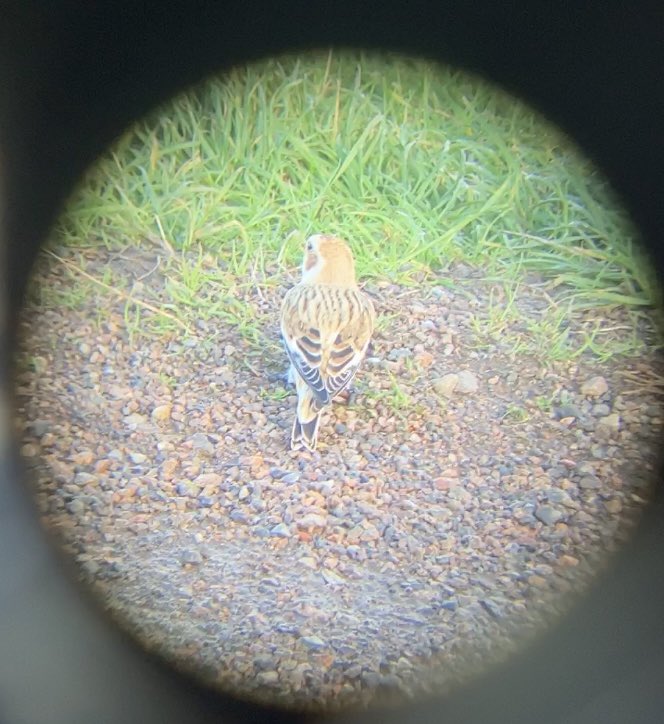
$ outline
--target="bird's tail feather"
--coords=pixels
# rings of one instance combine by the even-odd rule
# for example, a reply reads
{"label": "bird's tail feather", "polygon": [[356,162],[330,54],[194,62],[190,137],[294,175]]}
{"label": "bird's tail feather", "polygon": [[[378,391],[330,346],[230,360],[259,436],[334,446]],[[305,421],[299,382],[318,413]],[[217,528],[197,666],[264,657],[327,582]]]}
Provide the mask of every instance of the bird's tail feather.
{"label": "bird's tail feather", "polygon": [[303,424],[296,416],[294,423],[291,438],[291,449],[297,449],[303,447],[310,451],[314,451],[317,444],[319,422],[320,420],[320,413],[312,419]]}
{"label": "bird's tail feather", "polygon": [[291,437],[291,449],[298,449],[303,447],[311,451],[315,450],[317,444],[318,432],[321,414],[321,409],[314,397],[308,389],[301,389],[299,392],[296,416],[293,426]]}

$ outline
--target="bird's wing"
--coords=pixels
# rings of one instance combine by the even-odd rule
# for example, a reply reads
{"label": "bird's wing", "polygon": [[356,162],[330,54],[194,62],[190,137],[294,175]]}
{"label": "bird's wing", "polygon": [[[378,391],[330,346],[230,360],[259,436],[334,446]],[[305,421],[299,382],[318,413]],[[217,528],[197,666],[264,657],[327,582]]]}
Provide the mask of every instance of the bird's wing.
{"label": "bird's wing", "polygon": [[319,404],[326,404],[349,385],[360,365],[373,331],[374,310],[370,300],[357,289],[333,290],[325,287],[297,286],[288,292],[282,308],[282,332],[286,348],[292,363],[309,386]]}
{"label": "bird's wing", "polygon": [[322,357],[321,350],[321,335],[318,326],[314,320],[309,319],[315,317],[313,299],[308,298],[310,290],[304,287],[296,286],[289,291],[284,299],[282,307],[281,329],[285,347],[291,362],[299,374],[305,381],[311,390],[316,400],[322,405],[327,404],[330,400],[329,393],[322,378],[320,369]]}

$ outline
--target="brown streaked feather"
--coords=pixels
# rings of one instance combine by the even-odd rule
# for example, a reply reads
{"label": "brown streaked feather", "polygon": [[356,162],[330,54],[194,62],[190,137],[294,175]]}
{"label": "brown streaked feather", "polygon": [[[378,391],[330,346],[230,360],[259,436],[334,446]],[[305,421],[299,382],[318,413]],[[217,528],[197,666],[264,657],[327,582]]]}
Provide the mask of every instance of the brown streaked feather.
{"label": "brown streaked feather", "polygon": [[364,354],[373,330],[374,312],[370,299],[356,287],[341,287],[329,285],[300,284],[292,288],[286,295],[282,308],[282,332],[287,351],[295,368],[309,386],[316,400],[322,405],[326,404],[349,384],[358,368]]}

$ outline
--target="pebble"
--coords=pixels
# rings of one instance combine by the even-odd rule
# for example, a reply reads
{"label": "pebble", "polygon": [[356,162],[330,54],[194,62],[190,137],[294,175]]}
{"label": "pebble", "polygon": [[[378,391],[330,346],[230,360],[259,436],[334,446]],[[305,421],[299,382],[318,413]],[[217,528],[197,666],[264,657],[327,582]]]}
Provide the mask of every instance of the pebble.
{"label": "pebble", "polygon": [[27,443],[21,447],[21,454],[25,457],[34,457],[38,455],[40,451],[39,445],[32,443]]}
{"label": "pebble", "polygon": [[213,455],[215,450],[213,443],[210,440],[206,434],[198,432],[194,434],[189,440],[194,450],[196,450],[207,453],[209,455]]}
{"label": "pebble", "polygon": [[78,499],[74,499],[68,503],[66,507],[69,512],[75,515],[79,515],[84,512],[86,507],[82,500]]}
{"label": "pebble", "polygon": [[217,487],[221,485],[223,481],[223,478],[220,474],[212,472],[199,474],[194,480],[195,484],[201,487]]}
{"label": "pebble", "polygon": [[333,570],[329,569],[321,569],[321,574],[325,582],[329,584],[335,586],[339,586],[344,585],[348,582],[344,577],[340,575]]}
{"label": "pebble", "polygon": [[80,472],[75,475],[74,479],[74,483],[79,486],[86,486],[91,485],[97,482],[97,478],[95,475],[85,472]]}
{"label": "pebble", "polygon": [[186,549],[181,552],[180,557],[180,561],[182,565],[198,565],[202,564],[203,560],[203,556],[198,550],[194,549]]}
{"label": "pebble", "polygon": [[310,650],[314,651],[318,651],[324,649],[327,645],[320,637],[313,635],[304,636],[300,639],[305,646]]}
{"label": "pebble", "polygon": [[290,528],[285,523],[281,523],[271,528],[269,532],[270,536],[282,538],[290,538],[291,534]]}
{"label": "pebble", "polygon": [[595,376],[586,380],[581,387],[581,394],[582,394],[588,397],[599,397],[605,394],[609,390],[607,380],[602,376]]}
{"label": "pebble", "polygon": [[593,406],[592,410],[592,414],[596,417],[608,417],[611,413],[610,406],[604,403],[600,403]]}
{"label": "pebble", "polygon": [[143,415],[135,412],[129,414],[124,417],[124,423],[132,429],[134,429],[147,423],[147,418]]}
{"label": "pebble", "polygon": [[432,385],[435,391],[439,394],[445,397],[452,397],[459,383],[459,376],[454,373],[449,373],[440,378],[433,380]]}
{"label": "pebble", "polygon": [[563,518],[563,513],[549,505],[541,505],[534,512],[535,517],[546,525],[553,525]]}
{"label": "pebble", "polygon": [[315,528],[325,528],[327,525],[327,517],[319,514],[311,513],[305,515],[297,521],[297,526],[302,529]]}
{"label": "pebble", "polygon": [[614,434],[620,431],[621,425],[621,416],[617,413],[612,413],[601,418],[597,421],[598,428],[603,428],[609,432],[609,434]]}
{"label": "pebble", "polygon": [[589,474],[582,477],[579,482],[579,487],[585,490],[598,489],[602,486],[601,481],[597,476]]}
{"label": "pebble", "polygon": [[621,512],[623,507],[622,501],[618,497],[613,499],[607,500],[604,504],[607,511],[612,514],[616,514]]}
{"label": "pebble", "polygon": [[47,433],[49,432],[50,426],[49,422],[45,420],[37,419],[30,423],[30,428],[32,432],[36,437],[41,438]]}
{"label": "pebble", "polygon": [[277,671],[266,671],[258,673],[256,677],[257,681],[260,685],[267,686],[271,686],[276,685],[279,681],[279,676]]}
{"label": "pebble", "polygon": [[458,373],[457,380],[456,391],[463,394],[471,394],[477,392],[479,385],[478,377],[473,373],[467,370],[465,370]]}
{"label": "pebble", "polygon": [[152,411],[151,414],[152,419],[159,422],[163,422],[168,420],[171,418],[172,410],[172,405],[170,404],[157,405]]}

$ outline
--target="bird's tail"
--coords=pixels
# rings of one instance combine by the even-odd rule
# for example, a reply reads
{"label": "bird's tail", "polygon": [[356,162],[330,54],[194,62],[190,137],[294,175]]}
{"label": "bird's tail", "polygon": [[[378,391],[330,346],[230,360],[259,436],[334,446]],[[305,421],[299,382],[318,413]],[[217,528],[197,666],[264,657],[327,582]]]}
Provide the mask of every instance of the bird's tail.
{"label": "bird's tail", "polygon": [[319,425],[321,414],[321,408],[305,382],[296,374],[296,385],[298,393],[298,400],[297,409],[291,436],[291,449],[297,450],[303,447],[311,452],[316,449]]}

